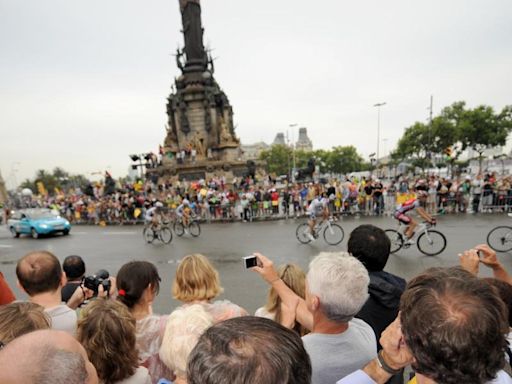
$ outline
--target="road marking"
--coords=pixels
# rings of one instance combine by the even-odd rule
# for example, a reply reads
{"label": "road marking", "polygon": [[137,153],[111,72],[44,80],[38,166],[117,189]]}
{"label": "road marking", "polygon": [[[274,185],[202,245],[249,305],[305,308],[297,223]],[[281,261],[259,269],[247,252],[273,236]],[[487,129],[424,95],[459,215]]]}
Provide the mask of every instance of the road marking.
{"label": "road marking", "polygon": [[103,232],[103,235],[134,235],[138,233],[134,231],[130,231],[128,232]]}
{"label": "road marking", "polygon": [[0,248],[12,248],[12,245],[8,245],[0,244]]}

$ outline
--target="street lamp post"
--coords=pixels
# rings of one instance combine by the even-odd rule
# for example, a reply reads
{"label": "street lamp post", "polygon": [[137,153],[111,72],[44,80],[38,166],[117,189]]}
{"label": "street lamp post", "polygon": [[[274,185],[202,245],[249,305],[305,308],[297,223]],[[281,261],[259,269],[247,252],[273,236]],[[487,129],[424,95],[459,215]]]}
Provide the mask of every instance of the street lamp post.
{"label": "street lamp post", "polygon": [[295,182],[295,174],[296,166],[295,149],[295,145],[293,131],[294,131],[293,128],[294,128],[299,124],[295,123],[291,123],[293,124],[289,124],[289,127],[293,129],[291,130],[292,144],[292,168],[291,181],[294,182]]}
{"label": "street lamp post", "polygon": [[377,144],[376,161],[377,166],[379,162],[380,150],[380,107],[386,105],[386,102],[380,102],[382,103],[378,103],[374,104],[374,107],[377,107],[378,112],[378,116],[377,135]]}

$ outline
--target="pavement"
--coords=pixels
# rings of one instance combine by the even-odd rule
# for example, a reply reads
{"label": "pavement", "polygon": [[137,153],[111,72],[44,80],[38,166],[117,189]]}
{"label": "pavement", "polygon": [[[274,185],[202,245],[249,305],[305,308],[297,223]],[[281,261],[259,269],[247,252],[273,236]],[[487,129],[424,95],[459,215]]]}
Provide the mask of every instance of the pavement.
{"label": "pavement", "polygon": [[[154,304],[155,313],[169,313],[179,304],[171,296],[171,285],[179,260],[189,253],[202,253],[208,257],[218,270],[225,292],[220,298],[228,299],[242,306],[252,313],[265,303],[268,287],[257,274],[244,269],[242,258],[256,251],[263,253],[277,265],[294,262],[306,270],[309,262],[320,252],[345,250],[350,232],[358,225],[371,223],[384,229],[397,227],[396,221],[388,217],[363,217],[359,219],[348,217],[338,221],[345,231],[345,239],[337,246],[329,246],[320,238],[311,244],[304,245],[299,243],[295,236],[296,227],[305,220],[290,219],[286,220],[248,223],[223,223],[201,224],[202,232],[199,238],[192,238],[189,234],[179,239],[174,235],[171,244],[165,245],[157,241],[153,244],[146,244],[142,237],[142,226],[74,226],[70,235],[36,239],[25,236],[16,239],[11,237],[5,226],[0,227],[0,269],[20,300],[27,297],[16,286],[15,268],[18,259],[32,250],[47,250],[55,254],[61,261],[68,255],[77,254],[83,257],[87,266],[87,273],[91,274],[100,269],[107,269],[113,276],[125,262],[132,260],[145,260],[155,263],[162,279],[160,293]],[[512,219],[503,214],[490,214],[474,215],[439,216],[436,229],[445,234],[448,244],[443,253],[433,257],[422,255],[415,246],[391,255],[385,270],[409,279],[427,268],[437,266],[452,266],[458,264],[458,253],[481,243],[485,243],[488,232],[497,225],[512,225]],[[512,253],[497,255],[508,270],[512,272]],[[480,276],[492,276],[490,271],[482,266]]]}

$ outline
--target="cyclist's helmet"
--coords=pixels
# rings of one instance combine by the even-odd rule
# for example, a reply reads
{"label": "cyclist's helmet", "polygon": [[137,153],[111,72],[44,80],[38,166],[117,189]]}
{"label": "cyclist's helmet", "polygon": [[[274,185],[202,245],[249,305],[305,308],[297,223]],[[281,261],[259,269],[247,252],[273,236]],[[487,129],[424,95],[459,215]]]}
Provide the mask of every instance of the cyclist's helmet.
{"label": "cyclist's helmet", "polygon": [[155,203],[155,207],[158,208],[163,208],[164,206],[164,204],[163,203],[158,201],[158,202]]}
{"label": "cyclist's helmet", "polygon": [[428,195],[428,192],[424,190],[416,190],[416,194],[418,198],[425,197],[429,196]]}
{"label": "cyclist's helmet", "polygon": [[190,205],[190,204],[189,200],[185,198],[185,199],[182,200],[182,204],[184,205],[188,205],[186,206]]}

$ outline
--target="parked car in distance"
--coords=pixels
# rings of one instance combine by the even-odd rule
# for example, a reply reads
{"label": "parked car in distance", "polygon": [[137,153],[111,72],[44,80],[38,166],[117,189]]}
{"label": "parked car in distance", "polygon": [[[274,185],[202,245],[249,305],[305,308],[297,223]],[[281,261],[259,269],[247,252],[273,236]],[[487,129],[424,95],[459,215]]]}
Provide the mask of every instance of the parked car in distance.
{"label": "parked car in distance", "polygon": [[68,235],[71,229],[69,221],[64,218],[60,217],[58,213],[49,209],[37,208],[32,209],[26,209],[13,211],[7,223],[9,230],[13,236],[17,238],[22,234],[26,234],[30,235],[34,238],[37,238],[41,235],[49,235],[58,233],[62,233],[64,235]]}

